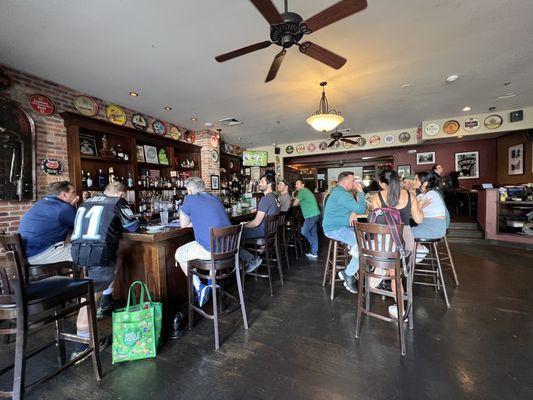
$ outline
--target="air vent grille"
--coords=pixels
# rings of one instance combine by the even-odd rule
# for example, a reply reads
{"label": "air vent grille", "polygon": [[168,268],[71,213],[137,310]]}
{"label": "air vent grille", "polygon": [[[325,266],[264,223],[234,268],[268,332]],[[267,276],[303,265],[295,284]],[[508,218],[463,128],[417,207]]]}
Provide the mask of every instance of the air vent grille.
{"label": "air vent grille", "polygon": [[220,123],[227,126],[233,126],[242,124],[242,121],[241,121],[234,117],[230,117],[226,118],[219,120]]}

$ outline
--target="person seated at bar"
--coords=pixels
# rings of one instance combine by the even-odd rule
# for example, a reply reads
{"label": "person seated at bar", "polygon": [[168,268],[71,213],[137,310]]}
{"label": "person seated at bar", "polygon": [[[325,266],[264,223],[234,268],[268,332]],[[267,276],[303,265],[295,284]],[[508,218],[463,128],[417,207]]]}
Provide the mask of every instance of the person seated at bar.
{"label": "person seated at bar", "polygon": [[326,192],[324,196],[323,202],[322,204],[324,210],[329,197],[333,188],[337,185],[337,181],[336,180],[332,180],[334,181],[331,181]]}
{"label": "person seated at bar", "polygon": [[280,203],[280,211],[282,212],[286,212],[290,209],[292,200],[291,195],[289,192],[289,187],[288,183],[284,180],[280,180],[277,186],[278,194],[278,199]]}
{"label": "person seated at bar", "polygon": [[[252,239],[263,238],[265,233],[265,216],[269,216],[279,214],[280,210],[279,201],[273,192],[275,187],[275,175],[270,173],[266,173],[259,182],[259,189],[264,195],[259,201],[255,218],[244,225],[244,229],[242,234],[241,241]],[[240,258],[246,263],[245,266],[247,272],[253,272],[261,265],[262,261],[260,257],[256,256],[248,250],[241,246],[240,251]]]}
{"label": "person seated at bar", "polygon": [[424,216],[423,221],[416,226],[412,227],[412,231],[414,238],[431,239],[445,237],[447,225],[446,219],[447,211],[442,195],[438,189],[439,181],[438,173],[430,172],[421,172],[417,173],[414,184],[417,189],[421,192],[417,197]]}
{"label": "person seated at bar", "polygon": [[[89,198],[81,204],[77,211],[72,236],[72,246],[71,251],[73,260],[77,266],[86,268],[87,278],[93,280],[96,302],[98,303],[104,289],[108,289],[114,280],[115,276],[115,266],[119,243],[123,231],[133,232],[138,229],[139,223],[135,217],[126,200],[127,192],[126,186],[119,182],[112,182],[105,187],[103,195],[96,196]],[[77,335],[83,338],[89,338],[89,332],[87,311],[85,307],[79,310],[77,322]],[[80,343],[75,343],[74,352],[70,359],[74,358],[86,349],[87,345]]]}
{"label": "person seated at bar", "polygon": [[29,263],[33,265],[40,265],[71,261],[71,245],[65,242],[68,233],[74,226],[76,211],[75,206],[79,200],[72,185],[67,180],[51,183],[49,193],[42,199],[36,202],[22,217],[19,228],[23,251]]}
{"label": "person seated at bar", "polygon": [[301,234],[306,238],[310,245],[310,252],[306,254],[308,258],[318,259],[318,224],[320,216],[320,212],[315,195],[309,189],[305,187],[305,183],[302,179],[298,179],[295,183],[296,195],[293,201],[293,206],[300,206],[304,220],[301,230]]}
{"label": "person seated at bar", "polygon": [[[226,212],[223,204],[218,197],[212,194],[205,192],[205,185],[202,179],[198,177],[190,177],[185,182],[185,187],[188,193],[185,197],[179,214],[180,224],[182,228],[192,226],[195,240],[181,246],[176,250],[175,259],[181,268],[184,274],[187,275],[188,262],[195,259],[207,260],[211,260],[210,232],[210,228],[225,228],[232,225]],[[193,285],[199,306],[203,307],[209,299],[211,289],[209,284],[203,284],[198,276],[193,275]]]}
{"label": "person seated at bar", "polygon": [[[345,270],[339,272],[338,276],[342,279],[347,290],[353,293],[357,293],[357,288],[355,276],[359,268],[359,255],[355,232],[352,226],[357,219],[357,215],[365,213],[366,209],[366,203],[362,183],[355,183],[355,177],[353,172],[347,171],[339,173],[337,185],[332,189],[324,210],[323,229],[326,236],[331,239],[337,240],[348,245],[350,248],[351,259]],[[357,202],[352,193],[352,192],[355,187],[357,191]]]}

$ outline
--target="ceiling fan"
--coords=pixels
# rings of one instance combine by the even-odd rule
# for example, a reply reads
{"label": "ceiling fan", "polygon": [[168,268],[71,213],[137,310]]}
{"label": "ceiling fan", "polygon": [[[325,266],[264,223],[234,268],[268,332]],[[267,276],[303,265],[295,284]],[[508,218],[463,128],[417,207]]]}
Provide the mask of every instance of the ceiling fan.
{"label": "ceiling fan", "polygon": [[331,132],[331,136],[332,140],[327,147],[330,148],[334,146],[339,140],[343,142],[349,143],[355,145],[359,144],[355,141],[348,138],[359,138],[362,136],[357,134],[353,135],[348,135],[344,136],[342,132],[343,131],[336,131],[332,133]]}
{"label": "ceiling fan", "polygon": [[339,69],[346,63],[346,59],[310,41],[299,42],[305,34],[309,34],[362,10],[367,7],[367,0],[342,0],[304,21],[298,13],[288,11],[288,0],[285,0],[285,12],[280,14],[271,0],[250,0],[264,17],[270,25],[270,40],[257,43],[215,57],[216,61],[222,62],[259,50],[266,48],[273,43],[283,48],[275,57],[266,78],[265,82],[269,82],[275,78],[288,48],[294,45],[299,47],[300,52],[334,68]]}

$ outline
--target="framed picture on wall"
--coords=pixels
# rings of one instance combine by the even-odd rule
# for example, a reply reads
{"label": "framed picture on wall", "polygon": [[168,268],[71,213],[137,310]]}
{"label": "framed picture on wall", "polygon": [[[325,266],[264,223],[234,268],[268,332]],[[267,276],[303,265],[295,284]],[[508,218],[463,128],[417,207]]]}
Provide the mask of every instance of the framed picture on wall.
{"label": "framed picture on wall", "polygon": [[508,175],[519,175],[524,173],[524,143],[513,146],[508,147]]}
{"label": "framed picture on wall", "polygon": [[471,151],[469,152],[465,152],[455,153],[455,171],[459,172],[459,179],[468,179],[479,178],[479,151]]}
{"label": "framed picture on wall", "polygon": [[159,164],[158,155],[158,153],[156,147],[147,145],[144,145],[144,149],[145,157],[147,163]]}
{"label": "framed picture on wall", "polygon": [[136,145],[136,158],[137,162],[145,162],[144,147],[140,145]]}
{"label": "framed picture on wall", "polygon": [[417,165],[430,164],[435,164],[435,152],[422,152],[416,154]]}
{"label": "framed picture on wall", "polygon": [[82,155],[97,156],[98,156],[98,154],[95,140],[94,136],[82,134],[79,135],[80,148],[80,152]]}
{"label": "framed picture on wall", "polygon": [[411,175],[411,166],[409,165],[398,165],[397,167],[397,171],[400,177],[402,178],[407,175]]}
{"label": "framed picture on wall", "polygon": [[211,180],[211,190],[219,190],[219,175],[212,175],[210,176]]}

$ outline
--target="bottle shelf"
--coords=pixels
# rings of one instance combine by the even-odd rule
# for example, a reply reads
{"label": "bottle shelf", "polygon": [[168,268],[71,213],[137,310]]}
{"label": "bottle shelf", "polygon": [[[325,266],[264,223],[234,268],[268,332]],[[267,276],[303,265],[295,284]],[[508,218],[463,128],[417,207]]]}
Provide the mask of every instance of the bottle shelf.
{"label": "bottle shelf", "polygon": [[113,158],[105,158],[93,156],[84,155],[80,157],[82,161],[92,161],[109,163],[126,164],[131,164],[133,160],[124,160]]}

